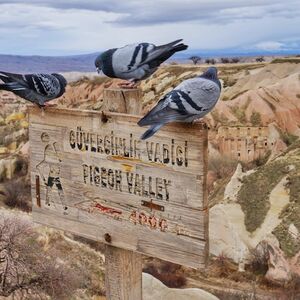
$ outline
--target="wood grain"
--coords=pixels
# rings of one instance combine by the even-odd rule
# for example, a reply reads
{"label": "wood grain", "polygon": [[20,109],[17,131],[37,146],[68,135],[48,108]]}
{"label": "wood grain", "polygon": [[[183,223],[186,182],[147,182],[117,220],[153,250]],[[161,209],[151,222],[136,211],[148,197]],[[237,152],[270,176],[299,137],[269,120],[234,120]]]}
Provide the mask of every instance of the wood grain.
{"label": "wood grain", "polygon": [[105,252],[105,269],[106,295],[108,299],[113,300],[142,300],[142,257],[140,254],[114,247],[108,245]]}
{"label": "wood grain", "polygon": [[[62,229],[106,243],[105,234],[111,235],[111,245],[195,268],[205,268],[208,251],[208,219],[206,185],[207,159],[207,129],[204,123],[198,122],[191,124],[172,124],[164,127],[151,139],[142,142],[139,138],[145,129],[137,126],[138,116],[108,112],[104,112],[105,118],[101,112],[51,108],[47,108],[43,116],[38,108],[30,108],[29,116],[30,124],[30,160],[32,185],[33,217],[36,222]],[[39,192],[40,196],[40,204],[36,200],[36,175],[40,178]],[[144,201],[154,205],[143,206]]]}
{"label": "wood grain", "polygon": [[140,115],[142,109],[142,105],[141,92],[139,89],[118,89],[108,88],[104,89],[102,110],[121,113],[129,113],[135,115]]}

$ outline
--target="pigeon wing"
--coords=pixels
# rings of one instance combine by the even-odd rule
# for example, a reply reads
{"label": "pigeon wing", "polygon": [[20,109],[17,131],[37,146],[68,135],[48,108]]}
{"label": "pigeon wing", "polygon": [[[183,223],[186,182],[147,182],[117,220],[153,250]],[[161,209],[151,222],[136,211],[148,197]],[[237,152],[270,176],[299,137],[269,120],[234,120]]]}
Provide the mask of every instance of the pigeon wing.
{"label": "pigeon wing", "polygon": [[169,93],[157,103],[157,105],[141,119],[138,123],[139,126],[144,126],[156,124],[163,124],[182,119],[186,116],[186,112],[183,106],[181,109],[176,106],[175,109],[171,107],[171,103],[177,98],[177,91],[174,90]]}
{"label": "pigeon wing", "polygon": [[[172,97],[175,99],[169,105],[174,109],[184,110],[187,114],[193,114],[205,115],[209,111],[213,108],[219,98],[220,94],[220,89],[218,85],[214,82],[210,80],[198,77],[190,79],[184,81],[175,88],[177,91],[177,97]],[[205,114],[202,112],[206,112]]]}
{"label": "pigeon wing", "polygon": [[127,45],[121,48],[118,48],[112,55],[112,61],[113,69],[116,74],[120,73],[124,73],[131,72],[136,69],[147,59],[152,49],[154,49],[155,45],[148,43],[141,43],[137,44],[133,44]]}
{"label": "pigeon wing", "polygon": [[24,75],[25,79],[26,82],[29,88],[30,89],[35,92],[48,98],[53,98],[57,96],[60,92],[61,89],[60,84],[58,80],[55,76],[48,74],[26,74],[28,75]]}
{"label": "pigeon wing", "polygon": [[[147,55],[144,60],[141,61],[139,65],[137,65],[137,68],[144,64],[148,64],[152,67],[157,67],[163,62],[173,55],[174,53],[178,51],[184,50],[188,47],[186,45],[182,44],[177,45],[178,43],[182,41],[182,39],[180,39],[164,45],[159,46],[155,46],[151,49]],[[153,65],[154,61],[156,63]]]}
{"label": "pigeon wing", "polygon": [[17,74],[11,73],[0,71],[0,78],[3,82],[7,83],[12,82],[18,82],[18,83],[26,85],[26,82],[24,80],[24,75]]}
{"label": "pigeon wing", "polygon": [[184,121],[194,116],[200,118],[207,114],[214,106],[219,98],[220,92],[218,85],[211,81],[200,78],[196,78],[192,79],[188,79],[180,84],[163,98],[158,103],[151,111],[138,122],[138,126],[144,126],[156,124],[163,124],[175,121]]}

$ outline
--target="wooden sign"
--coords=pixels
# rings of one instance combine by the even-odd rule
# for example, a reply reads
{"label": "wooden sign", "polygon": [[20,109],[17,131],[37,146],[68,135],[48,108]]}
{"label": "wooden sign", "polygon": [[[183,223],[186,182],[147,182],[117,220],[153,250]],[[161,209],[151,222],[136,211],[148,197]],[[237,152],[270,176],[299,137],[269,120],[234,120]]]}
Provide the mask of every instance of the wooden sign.
{"label": "wooden sign", "polygon": [[40,109],[31,107],[29,112],[30,126],[30,157],[33,206],[33,217],[36,222],[61,229],[117,247],[137,252],[176,263],[196,268],[204,267],[208,249],[208,219],[206,189],[207,147],[207,130],[203,123],[167,125],[146,142],[139,139],[145,129],[136,125],[139,117],[108,112],[104,114],[100,112],[47,108],[43,116]]}

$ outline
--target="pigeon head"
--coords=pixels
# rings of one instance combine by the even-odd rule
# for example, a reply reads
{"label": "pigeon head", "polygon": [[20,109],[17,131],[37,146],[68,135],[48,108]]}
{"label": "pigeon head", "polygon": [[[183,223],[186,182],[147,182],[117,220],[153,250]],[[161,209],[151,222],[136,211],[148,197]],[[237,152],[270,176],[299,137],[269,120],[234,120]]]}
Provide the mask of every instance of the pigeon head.
{"label": "pigeon head", "polygon": [[102,57],[103,55],[102,54],[98,55],[98,56],[95,61],[95,65],[98,73],[100,73],[103,67],[103,57]]}
{"label": "pigeon head", "polygon": [[221,84],[218,78],[218,71],[216,67],[209,67],[203,74],[199,76],[199,77],[207,79],[213,81],[219,85],[219,86],[221,90]]}
{"label": "pigeon head", "polygon": [[54,74],[50,74],[56,77],[59,81],[62,88],[64,89],[67,85],[67,81],[64,76],[60,75],[62,74],[52,73]]}

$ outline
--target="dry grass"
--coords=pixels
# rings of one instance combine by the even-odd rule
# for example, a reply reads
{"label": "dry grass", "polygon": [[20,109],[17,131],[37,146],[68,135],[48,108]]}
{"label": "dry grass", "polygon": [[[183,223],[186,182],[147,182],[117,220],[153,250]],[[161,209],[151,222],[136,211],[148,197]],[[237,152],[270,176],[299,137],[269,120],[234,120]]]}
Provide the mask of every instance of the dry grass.
{"label": "dry grass", "polygon": [[271,64],[287,63],[296,63],[296,64],[300,63],[300,59],[298,58],[277,58],[273,60],[272,59]]}
{"label": "dry grass", "polygon": [[268,210],[270,206],[269,200],[269,196],[274,187],[275,187],[286,173],[285,167],[287,162],[280,160],[278,161],[274,161],[262,167],[255,172],[251,174],[243,179],[243,184],[238,194],[238,202],[245,214],[245,223],[246,229],[250,232],[255,231],[263,222]]}
{"label": "dry grass", "polygon": [[158,265],[153,263],[149,263],[144,267],[143,272],[150,274],[161,281],[163,283],[170,288],[180,288],[186,285],[186,279],[183,273],[182,268],[180,265],[175,264],[168,262],[162,262]]}
{"label": "dry grass", "polygon": [[1,265],[5,266],[1,275],[0,296],[5,298],[10,296],[14,299],[69,299],[75,289],[80,287],[82,280],[80,272],[67,266],[57,262],[57,255],[56,251],[45,254],[43,250],[37,241],[37,234],[33,229],[30,223],[26,221],[13,216],[1,215],[0,222]]}
{"label": "dry grass", "polygon": [[208,169],[216,174],[218,179],[221,179],[231,177],[236,169],[238,162],[238,161],[229,157],[224,156],[222,157],[211,157],[208,162]]}

